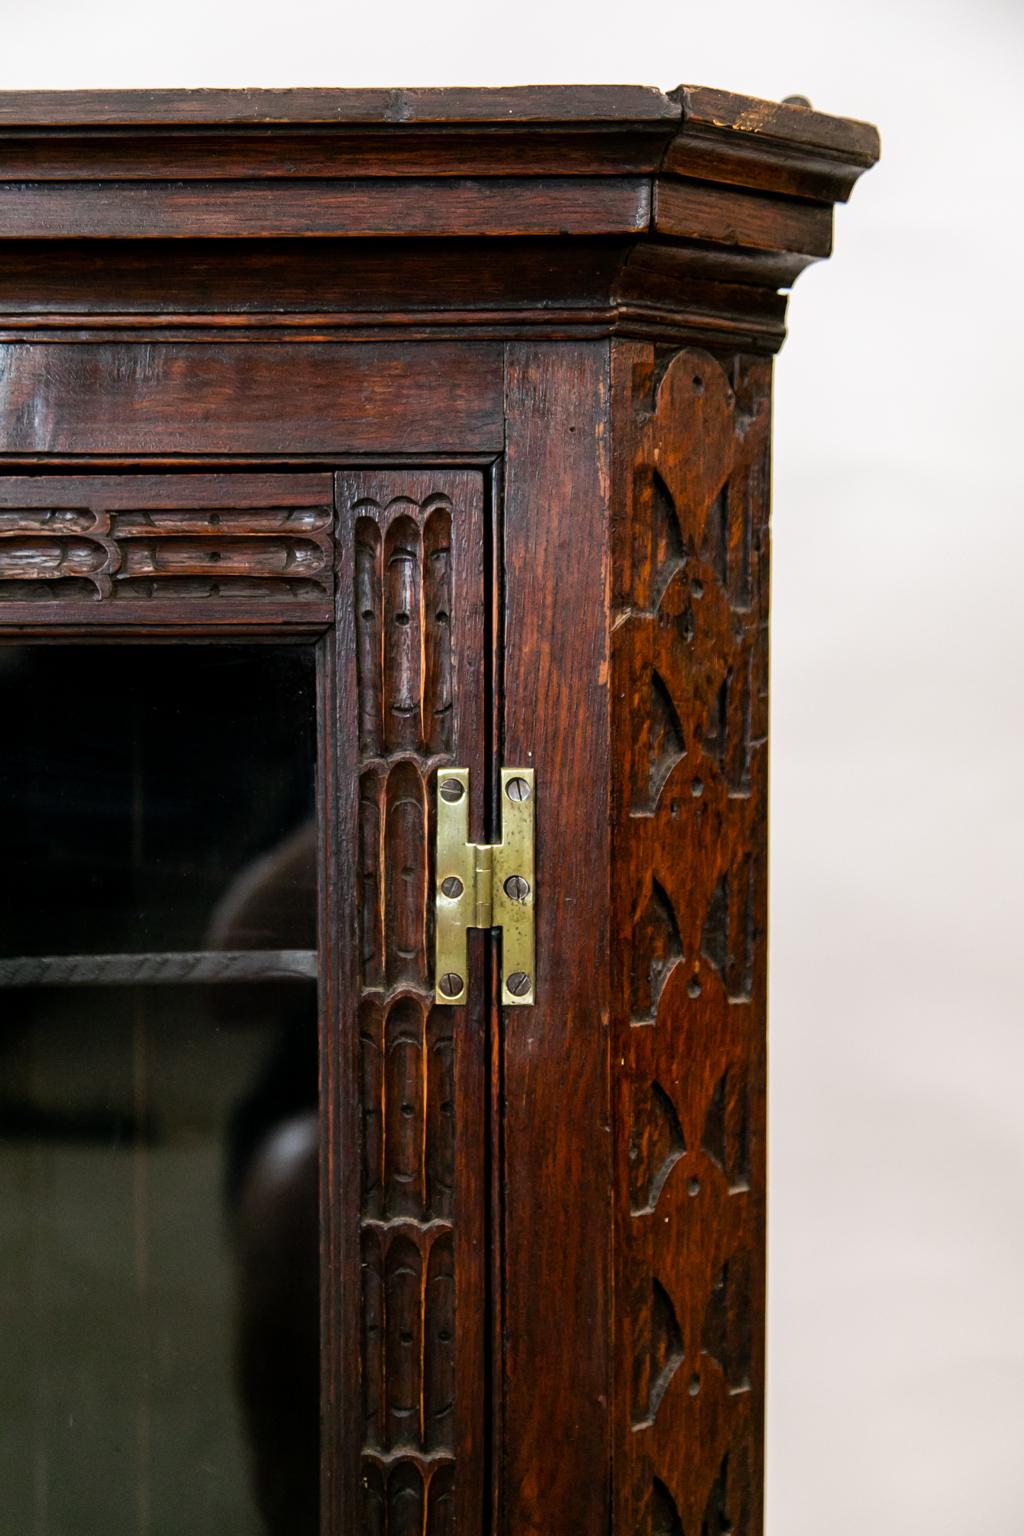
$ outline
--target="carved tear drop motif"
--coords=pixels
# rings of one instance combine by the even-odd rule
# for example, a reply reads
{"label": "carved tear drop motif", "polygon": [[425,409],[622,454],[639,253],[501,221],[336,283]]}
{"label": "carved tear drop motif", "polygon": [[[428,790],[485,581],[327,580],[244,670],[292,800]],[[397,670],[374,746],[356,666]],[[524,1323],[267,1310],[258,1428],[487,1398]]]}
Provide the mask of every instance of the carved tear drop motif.
{"label": "carved tear drop motif", "polygon": [[763,1345],[765,762],[767,679],[769,363],[757,358],[720,359],[695,348],[668,354],[647,344],[613,344],[615,537],[612,665],[614,796],[616,1075],[618,1328],[616,1528],[644,1536],[753,1536],[761,1529],[757,1470],[762,1431]]}
{"label": "carved tear drop motif", "polygon": [[[430,963],[432,948],[430,885],[434,778],[439,767],[457,759],[475,765],[482,745],[482,479],[472,472],[350,471],[338,477],[339,536],[350,540],[340,562],[351,589],[341,608],[352,628],[354,775],[357,781],[359,1031],[361,1332],[361,1489],[364,1536],[450,1536],[460,1497],[472,1505],[473,1445],[482,1411],[471,1380],[483,1323],[468,1299],[483,1294],[465,1264],[478,1261],[481,1245],[466,1184],[481,1156],[459,1117],[474,1068],[468,1057],[466,1011],[434,1006]],[[455,1464],[459,1447],[468,1449],[463,1473]]]}
{"label": "carved tear drop motif", "polygon": [[332,484],[328,474],[163,474],[159,475],[0,477],[0,613],[7,605],[27,603],[55,608],[74,602],[105,603],[158,599],[205,600],[208,604],[265,598],[321,608],[333,595]]}
{"label": "carved tear drop motif", "polygon": [[643,913],[634,927],[634,961],[632,975],[631,1018],[634,1023],[653,1022],[656,1016],[659,999],[671,972],[683,958],[682,942],[674,911],[664,889],[656,879],[652,879],[650,895]]}
{"label": "carved tear drop motif", "polygon": [[650,1531],[650,1536],[683,1536],[682,1526],[672,1498],[664,1484],[655,1478],[652,1483],[649,1496],[649,1503],[643,1523],[644,1528]]}
{"label": "carved tear drop motif", "polygon": [[671,1099],[661,1085],[655,1082],[646,1093],[638,1084],[633,1096],[634,1119],[629,1148],[632,1184],[631,1209],[635,1215],[650,1212],[656,1208],[660,1194],[673,1168],[687,1150],[676,1110]]}
{"label": "carved tear drop motif", "polygon": [[635,1361],[635,1390],[634,1429],[654,1424],[662,1399],[685,1357],[682,1335],[671,1298],[656,1278],[651,1283],[650,1309],[647,1332],[648,1351]]}

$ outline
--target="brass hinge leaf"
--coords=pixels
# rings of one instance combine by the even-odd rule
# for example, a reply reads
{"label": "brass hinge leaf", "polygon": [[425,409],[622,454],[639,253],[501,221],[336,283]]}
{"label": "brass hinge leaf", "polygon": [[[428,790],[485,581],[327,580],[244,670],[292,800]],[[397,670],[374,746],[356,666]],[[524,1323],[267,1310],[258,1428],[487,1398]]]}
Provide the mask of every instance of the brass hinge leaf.
{"label": "brass hinge leaf", "polygon": [[468,998],[468,929],[500,930],[502,937],[501,1002],[508,1006],[531,1005],[535,1000],[535,869],[534,836],[536,787],[534,770],[514,767],[501,769],[502,841],[496,844],[475,844],[469,841],[469,769],[445,768],[438,774],[435,876],[435,999],[440,1003],[460,1007]]}

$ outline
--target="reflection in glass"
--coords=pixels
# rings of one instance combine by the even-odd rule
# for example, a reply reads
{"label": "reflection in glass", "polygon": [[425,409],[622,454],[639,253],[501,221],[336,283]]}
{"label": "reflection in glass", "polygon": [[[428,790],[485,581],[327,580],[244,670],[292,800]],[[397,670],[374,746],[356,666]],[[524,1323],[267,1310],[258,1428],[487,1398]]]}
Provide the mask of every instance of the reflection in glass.
{"label": "reflection in glass", "polygon": [[313,1536],[318,1524],[317,1042],[314,793],[315,697],[312,654],[306,646],[123,645],[0,647],[0,1114],[0,1423],[0,1531],[64,1536]]}

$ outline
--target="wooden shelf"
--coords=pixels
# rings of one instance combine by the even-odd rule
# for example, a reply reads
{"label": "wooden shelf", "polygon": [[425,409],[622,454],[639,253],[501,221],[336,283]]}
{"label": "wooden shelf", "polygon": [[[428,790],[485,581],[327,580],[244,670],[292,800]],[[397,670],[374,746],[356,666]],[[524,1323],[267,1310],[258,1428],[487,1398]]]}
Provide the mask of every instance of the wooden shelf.
{"label": "wooden shelf", "polygon": [[24,956],[0,959],[0,988],[43,987],[202,984],[317,979],[317,952],[313,950],[252,950],[90,955]]}

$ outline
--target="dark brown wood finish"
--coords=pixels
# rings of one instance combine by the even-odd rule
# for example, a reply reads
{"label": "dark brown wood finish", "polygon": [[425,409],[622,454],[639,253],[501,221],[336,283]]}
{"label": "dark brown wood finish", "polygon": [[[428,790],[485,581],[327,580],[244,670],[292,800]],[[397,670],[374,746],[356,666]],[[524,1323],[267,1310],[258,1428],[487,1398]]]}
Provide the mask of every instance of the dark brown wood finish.
{"label": "dark brown wood finish", "polygon": [[638,232],[650,218],[650,188],[644,178],[447,178],[435,185],[423,178],[316,181],[213,183],[209,191],[188,184],[164,186],[154,182],[45,182],[28,195],[23,184],[0,184],[0,222],[13,237],[44,238],[55,228],[61,236],[152,238],[188,234],[202,237],[355,236],[385,238],[397,228],[412,236],[443,235],[458,230],[468,236],[509,236]]}
{"label": "dark brown wood finish", "polygon": [[[320,637],[322,1536],[758,1536],[763,1512],[767,574],[771,358],[783,340],[788,286],[831,248],[832,209],[879,153],[871,126],[699,87],[534,87],[515,90],[0,93],[0,639]],[[537,768],[537,1000],[533,1008],[495,1008],[495,940],[473,936],[469,1008],[434,1005],[431,948],[433,779],[445,762],[472,769],[472,836],[498,834],[497,767],[519,763]],[[76,957],[43,959],[57,982]]]}
{"label": "dark brown wood finish", "polygon": [[196,620],[195,604],[230,613],[232,602],[287,604],[290,618],[306,624],[330,620],[334,591],[333,500],[331,475],[323,474],[265,474],[0,476],[0,617],[7,622],[30,622],[40,608],[87,624],[99,608],[132,608],[134,618],[145,603],[174,604],[185,622]]}
{"label": "dark brown wood finish", "polygon": [[576,85],[569,86],[325,89],[315,88],[245,89],[29,91],[0,93],[0,124],[17,132],[39,128],[186,127],[233,124],[262,128],[312,124],[332,128],[361,125],[379,133],[384,126],[407,131],[420,124],[458,129],[468,125],[503,130],[529,124],[543,127],[588,124],[618,125],[630,122],[676,123],[679,111],[657,88],[619,85]]}
{"label": "dark brown wood finish", "polygon": [[246,346],[225,340],[214,345],[82,344],[13,344],[0,348],[0,395],[5,413],[2,454],[171,456],[181,452],[251,454],[433,453],[439,443],[468,451],[501,448],[501,349],[487,344],[456,348],[449,344],[381,349],[370,346]]}
{"label": "dark brown wood finish", "polygon": [[802,104],[768,102],[716,89],[683,86],[672,94],[681,107],[681,123],[663,163],[666,171],[810,198],[825,203],[847,200],[859,175],[873,165],[879,156],[879,135],[871,124],[821,114]]}
{"label": "dark brown wood finish", "polygon": [[611,1168],[608,1122],[608,928],[609,838],[608,639],[606,617],[608,490],[608,351],[606,343],[510,347],[507,368],[503,751],[505,761],[537,770],[538,1003],[531,1009],[504,1011],[504,1416],[502,1533],[517,1536],[556,1530],[605,1531],[609,1521],[607,1476],[610,1315],[609,1240]]}
{"label": "dark brown wood finish", "polygon": [[752,350],[773,350],[782,338],[785,301],[774,289],[793,280],[812,258],[802,253],[737,245],[728,250],[648,238],[642,243],[605,236],[577,241],[531,240],[248,241],[242,244],[213,241],[18,242],[0,250],[0,337],[108,341],[142,335],[150,339],[273,340],[285,336],[306,340],[482,334],[595,335],[615,331],[681,331],[680,295],[686,293],[685,325],[748,337]]}
{"label": "dark brown wood finish", "polygon": [[749,1536],[760,1528],[763,1449],[765,858],[767,699],[767,538],[770,363],[618,341],[579,348],[510,348],[506,498],[505,760],[518,760],[528,741],[541,783],[557,787],[538,801],[538,888],[544,902],[539,1001],[526,1028],[510,1009],[504,1018],[505,1308],[518,1324],[507,1331],[503,1433],[506,1531],[619,1529],[643,1536],[726,1530]]}
{"label": "dark brown wood finish", "polygon": [[723,361],[694,348],[660,359],[652,346],[616,342],[612,350],[614,498],[612,617],[613,904],[612,941],[616,1194],[615,1486],[617,1528],[654,1536],[662,1531],[751,1533],[760,1529],[763,1444],[765,1081],[768,544],[770,364],[741,356]]}
{"label": "dark brown wood finish", "polygon": [[467,1009],[433,1003],[431,850],[436,774],[448,762],[468,767],[479,792],[471,809],[473,835],[482,840],[486,750],[484,480],[479,470],[342,472],[337,487],[339,694],[338,741],[339,851],[356,906],[339,995],[341,1017],[359,1024],[342,1044],[342,1094],[358,1127],[358,1169],[342,1169],[334,1199],[347,1216],[339,1235],[341,1344],[352,1380],[342,1429],[345,1484],[359,1491],[367,1531],[473,1529],[483,1516],[484,1412],[485,1164],[483,1138],[487,1047],[485,979],[480,978]]}
{"label": "dark brown wood finish", "polygon": [[831,250],[832,208],[801,201],[720,189],[709,191],[705,185],[680,178],[660,178],[656,184],[654,229],[672,237],[714,241],[741,249],[777,251],[813,259],[827,256]]}

